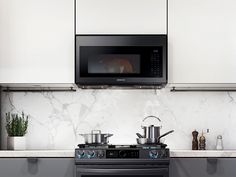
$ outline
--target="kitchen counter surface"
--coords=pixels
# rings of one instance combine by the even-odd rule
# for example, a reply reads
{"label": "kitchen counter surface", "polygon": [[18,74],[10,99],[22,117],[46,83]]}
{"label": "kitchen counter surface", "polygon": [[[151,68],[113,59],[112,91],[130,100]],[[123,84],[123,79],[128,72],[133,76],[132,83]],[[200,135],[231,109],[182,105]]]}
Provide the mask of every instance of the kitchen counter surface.
{"label": "kitchen counter surface", "polygon": [[185,158],[193,158],[210,157],[236,157],[236,150],[224,150],[220,151],[214,150],[171,150],[170,152],[170,156],[174,158],[182,157]]}
{"label": "kitchen counter surface", "polygon": [[[74,156],[74,150],[31,150],[19,151],[1,150],[0,153],[0,158],[13,157],[42,157],[69,158],[73,158]],[[202,151],[184,150],[171,150],[170,152],[170,156],[173,158],[179,158],[177,157],[187,158],[191,158],[210,157],[231,157],[236,158],[236,150],[226,150],[220,151],[210,150]]]}
{"label": "kitchen counter surface", "polygon": [[54,157],[69,158],[73,158],[74,156],[74,150],[25,150],[19,151],[5,150],[1,150],[0,153],[0,158],[11,157]]}

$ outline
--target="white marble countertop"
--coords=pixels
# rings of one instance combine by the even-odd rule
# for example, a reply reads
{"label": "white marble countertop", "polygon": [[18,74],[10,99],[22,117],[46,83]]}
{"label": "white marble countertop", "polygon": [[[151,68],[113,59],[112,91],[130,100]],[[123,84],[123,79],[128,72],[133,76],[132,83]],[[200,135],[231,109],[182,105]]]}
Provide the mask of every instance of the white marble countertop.
{"label": "white marble countertop", "polygon": [[[59,157],[66,158],[73,158],[74,156],[74,150],[33,150],[15,151],[5,150],[1,150],[0,153],[0,158],[13,157],[55,157],[55,158]],[[173,158],[183,157],[184,158],[188,158],[207,157],[236,157],[236,150],[225,150],[221,151],[211,150],[202,151],[198,150],[195,151],[191,150],[171,150],[170,152],[170,156]]]}
{"label": "white marble countertop", "polygon": [[236,150],[224,150],[220,151],[214,150],[171,150],[170,152],[170,156],[174,158],[182,157],[185,158],[185,157],[187,158],[192,157],[190,158],[205,157],[236,157]]}
{"label": "white marble countertop", "polygon": [[14,150],[16,151],[8,150],[0,150],[0,158],[3,157],[36,157],[62,157],[73,158],[74,156],[75,150],[21,150]]}

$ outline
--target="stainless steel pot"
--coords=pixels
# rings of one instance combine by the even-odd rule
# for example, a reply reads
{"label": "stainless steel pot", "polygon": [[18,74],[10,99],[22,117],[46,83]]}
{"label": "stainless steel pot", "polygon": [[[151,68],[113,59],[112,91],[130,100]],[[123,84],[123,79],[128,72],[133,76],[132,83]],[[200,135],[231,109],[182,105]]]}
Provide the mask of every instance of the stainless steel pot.
{"label": "stainless steel pot", "polygon": [[160,139],[168,135],[169,135],[169,134],[174,132],[174,130],[170,130],[172,131],[169,131],[165,133],[158,137],[154,138],[147,138],[147,144],[156,144],[160,143]]}
{"label": "stainless steel pot", "polygon": [[137,139],[137,144],[143,144],[141,145],[146,144],[147,144],[147,138],[137,138],[136,141]]}
{"label": "stainless steel pot", "polygon": [[113,134],[106,133],[104,134],[101,133],[101,130],[92,130],[90,134],[78,134],[84,137],[85,144],[108,144],[109,142],[109,137],[113,136]]}
{"label": "stainless steel pot", "polygon": [[[142,124],[141,128],[143,129],[143,137],[146,138],[152,139],[160,136],[160,132],[161,126],[153,126],[155,125],[143,126]],[[144,122],[148,119],[153,118],[159,121],[160,122],[161,122],[160,118],[159,118],[155,116],[148,116],[144,118],[143,121]]]}
{"label": "stainless steel pot", "polygon": [[[136,133],[137,137],[138,135],[137,142],[139,144],[156,144],[160,143],[160,139],[165,136],[166,136],[171,133],[175,131],[173,130],[169,131],[164,134],[161,135],[160,132],[161,126],[147,125],[146,126],[142,125],[141,127],[143,130],[143,135]],[[161,122],[160,118],[159,118],[155,116],[148,116],[143,119],[143,123],[148,119],[153,118]]]}
{"label": "stainless steel pot", "polygon": [[169,134],[174,132],[174,130],[170,130],[172,131],[169,131],[160,136],[156,138],[151,138],[153,139],[149,138],[141,138],[137,135],[139,138],[136,139],[138,144],[156,144],[160,143],[160,139],[168,135],[169,135]]}

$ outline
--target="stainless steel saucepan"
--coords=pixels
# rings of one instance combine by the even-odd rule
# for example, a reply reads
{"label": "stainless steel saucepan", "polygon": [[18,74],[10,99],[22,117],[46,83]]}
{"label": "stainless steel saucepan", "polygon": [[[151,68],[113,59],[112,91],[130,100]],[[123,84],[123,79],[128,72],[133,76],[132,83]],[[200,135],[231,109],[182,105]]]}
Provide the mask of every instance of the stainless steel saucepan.
{"label": "stainless steel saucepan", "polygon": [[157,125],[161,122],[160,118],[151,115],[144,118],[142,122],[144,123],[147,119],[152,119],[150,118],[157,120],[159,123],[155,125],[153,125],[153,123],[150,125],[145,125],[147,126],[142,125],[141,127],[143,130],[143,135],[136,133],[137,137],[138,135],[137,142],[139,144],[156,144],[160,143],[160,139],[165,136],[166,136],[171,133],[175,131],[173,130],[169,131],[164,134],[161,135],[160,133],[161,125]]}
{"label": "stainless steel saucepan", "polygon": [[90,134],[78,134],[84,137],[85,144],[108,144],[109,142],[109,137],[113,136],[113,134],[105,133],[101,133],[101,130],[92,130]]}
{"label": "stainless steel saucepan", "polygon": [[169,135],[169,134],[174,132],[174,130],[170,130],[172,131],[169,131],[160,136],[156,138],[147,138],[141,137],[141,138],[137,135],[139,138],[136,139],[138,144],[156,144],[160,143],[160,139],[168,135]]}
{"label": "stainless steel saucepan", "polygon": [[[153,139],[160,136],[160,132],[161,126],[159,126],[155,125],[155,127],[153,124],[151,125],[146,126],[142,125],[141,127],[143,130],[143,137],[146,138]],[[148,119],[154,119],[158,121],[159,123],[161,122],[160,118],[150,115],[152,116],[148,116],[143,119],[143,123]]]}

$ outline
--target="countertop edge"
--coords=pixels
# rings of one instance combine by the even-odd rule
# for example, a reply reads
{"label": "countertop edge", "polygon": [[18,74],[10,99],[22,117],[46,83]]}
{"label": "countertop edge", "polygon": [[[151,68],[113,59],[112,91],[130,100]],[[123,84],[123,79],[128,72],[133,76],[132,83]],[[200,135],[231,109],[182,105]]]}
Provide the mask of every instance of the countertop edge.
{"label": "countertop edge", "polygon": [[75,150],[17,150],[13,151],[9,150],[1,150],[0,153],[0,158],[8,158],[6,157],[13,158],[47,158],[74,158]]}
{"label": "countertop edge", "polygon": [[[75,150],[25,150],[15,151],[5,150],[1,150],[0,153],[0,158],[34,158],[32,157],[39,158],[74,158],[75,152]],[[206,151],[198,150],[170,150],[170,157],[173,158],[236,158],[236,150],[224,150],[220,151],[212,150],[204,150]]]}
{"label": "countertop edge", "polygon": [[230,157],[232,158],[236,157],[236,150],[171,150],[170,153],[170,157],[175,158],[226,158]]}

